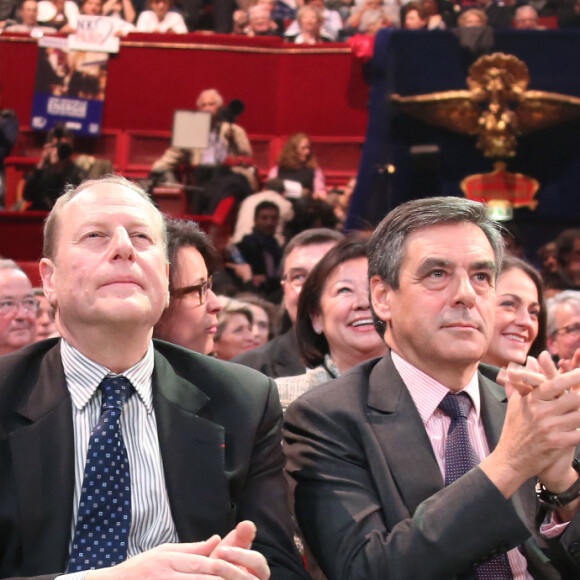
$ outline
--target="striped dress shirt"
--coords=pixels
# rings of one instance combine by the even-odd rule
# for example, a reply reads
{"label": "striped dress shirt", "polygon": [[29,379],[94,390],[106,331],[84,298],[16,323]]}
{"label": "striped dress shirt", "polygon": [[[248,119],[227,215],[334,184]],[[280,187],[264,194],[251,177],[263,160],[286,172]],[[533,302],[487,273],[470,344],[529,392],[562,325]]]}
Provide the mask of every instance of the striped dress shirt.
{"label": "striped dress shirt", "polygon": [[[148,550],[163,543],[179,541],[172,517],[166,488],[158,439],[156,418],[153,411],[152,378],[154,363],[154,350],[151,342],[143,359],[122,374],[131,382],[135,391],[124,407],[120,422],[130,467],[131,485],[131,525],[128,543],[128,558]],[[65,340],[61,338],[61,354],[67,385],[72,401],[73,424],[75,436],[75,480],[72,523],[71,521],[71,544],[74,534],[90,436],[100,417],[101,405],[101,394],[97,387],[106,376],[117,376],[108,369],[92,361],[73,347]],[[87,572],[81,572],[58,576],[67,580],[81,580]]]}
{"label": "striped dress shirt", "polygon": [[[442,474],[443,480],[445,479],[445,447],[451,419],[439,408],[439,404],[450,391],[447,387],[421,371],[391,351],[393,362],[408,390],[418,411],[426,430]],[[462,391],[469,394],[473,404],[468,417],[468,428],[470,441],[480,461],[489,455],[489,448],[480,413],[481,407],[478,375],[477,371]],[[533,580],[531,575],[527,571],[527,563],[525,558],[517,548],[510,550],[507,554],[514,580]]]}

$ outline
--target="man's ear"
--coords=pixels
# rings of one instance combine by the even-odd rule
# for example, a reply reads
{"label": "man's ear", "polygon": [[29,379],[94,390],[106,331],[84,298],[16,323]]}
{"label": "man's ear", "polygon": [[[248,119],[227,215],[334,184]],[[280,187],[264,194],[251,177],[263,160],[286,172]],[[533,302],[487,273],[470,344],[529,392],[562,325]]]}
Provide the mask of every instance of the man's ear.
{"label": "man's ear", "polygon": [[391,320],[391,298],[392,288],[378,275],[374,275],[370,280],[370,294],[373,310],[378,317],[379,318],[387,323]]}
{"label": "man's ear", "polygon": [[52,260],[46,258],[42,258],[39,265],[40,274],[42,281],[42,286],[46,297],[52,307],[56,308],[57,304],[54,282],[55,266]]}

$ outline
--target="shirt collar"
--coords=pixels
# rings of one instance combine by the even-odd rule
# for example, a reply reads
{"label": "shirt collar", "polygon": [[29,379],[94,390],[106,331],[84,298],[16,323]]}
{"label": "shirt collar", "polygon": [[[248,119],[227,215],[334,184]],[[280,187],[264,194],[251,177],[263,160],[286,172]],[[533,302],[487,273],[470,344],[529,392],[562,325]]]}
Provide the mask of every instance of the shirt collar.
{"label": "shirt collar", "polygon": [[[99,385],[106,376],[119,376],[106,367],[91,360],[67,342],[65,339],[61,338],[61,354],[67,386],[73,403],[78,410],[82,410],[94,395]],[[152,341],[149,346],[143,358],[134,366],[122,373],[131,383],[145,406],[148,413],[153,412],[152,397],[152,376],[154,364],[154,351]]]}
{"label": "shirt collar", "polygon": [[[391,352],[392,359],[395,367],[399,373],[409,392],[425,426],[429,420],[438,408],[442,400],[450,392],[450,389],[438,381],[421,371],[392,351]],[[469,393],[478,421],[480,417],[480,396],[478,374],[476,371],[465,387],[460,392]]]}

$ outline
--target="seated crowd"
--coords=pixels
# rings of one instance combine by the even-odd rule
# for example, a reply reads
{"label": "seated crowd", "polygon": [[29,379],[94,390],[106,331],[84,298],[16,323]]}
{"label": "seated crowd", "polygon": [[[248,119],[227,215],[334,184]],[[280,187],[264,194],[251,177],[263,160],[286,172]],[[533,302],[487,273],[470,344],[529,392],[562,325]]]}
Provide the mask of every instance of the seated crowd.
{"label": "seated crowd", "polygon": [[[456,198],[434,198],[404,203],[384,218],[374,232],[342,233],[339,227],[314,220],[279,230],[285,191],[270,191],[253,205],[253,227],[237,230],[238,238],[221,253],[195,221],[155,216],[166,224],[166,261],[143,222],[154,208],[146,193],[124,179],[111,176],[70,187],[56,202],[46,226],[44,258],[39,265],[45,291],[35,289],[18,264],[7,257],[0,260],[0,355],[4,383],[0,384],[3,428],[7,433],[26,430],[9,409],[21,395],[8,394],[26,359],[34,366],[41,353],[59,343],[47,339],[60,336],[64,364],[95,364],[103,351],[112,360],[119,359],[117,338],[146,314],[149,327],[139,332],[156,348],[154,376],[173,377],[166,355],[182,376],[164,404],[153,394],[158,421],[165,424],[163,405],[175,406],[188,391],[196,392],[196,410],[175,417],[177,433],[210,399],[187,380],[211,392],[223,380],[235,382],[235,408],[218,419],[213,408],[200,423],[226,423],[224,453],[236,455],[246,440],[228,439],[229,420],[239,421],[260,400],[262,389],[279,390],[267,413],[286,413],[285,448],[292,501],[299,527],[295,541],[304,548],[309,572],[332,578],[442,578],[462,577],[464,571],[496,569],[491,578],[577,578],[573,550],[580,490],[577,461],[571,464],[578,441],[580,393],[580,230],[566,230],[539,251],[537,268],[526,261],[510,233],[490,220],[481,204]],[[108,566],[77,553],[76,539],[50,566],[5,550],[0,570],[8,576],[56,572],[94,569]],[[173,516],[181,525],[167,540],[176,546],[160,559],[132,543],[115,562],[135,578],[141,567],[169,563],[182,552],[205,558],[219,541],[207,540],[213,548],[183,548],[183,515]],[[219,557],[245,571],[244,576],[211,570],[211,575],[234,580],[267,580],[264,561],[253,552],[244,560],[253,540],[222,540],[243,552],[219,551]],[[264,553],[268,565],[293,571],[273,578],[304,578],[288,540],[293,532],[282,511],[284,559],[257,540],[253,549]],[[236,478],[277,478],[283,466],[278,458],[275,466],[231,469]],[[244,509],[245,501],[257,501],[262,510],[281,498],[254,496],[237,480],[229,490]],[[464,465],[448,448],[469,433],[470,462]],[[119,281],[91,283],[91,258],[96,273],[118,271]],[[455,500],[479,522],[475,528],[462,517],[447,514]],[[99,339],[100,351],[74,329],[81,320],[88,336],[111,326]],[[543,489],[537,515],[530,506],[536,476]],[[21,474],[8,469],[0,479],[10,491]],[[539,560],[537,543],[548,541],[553,550],[549,559]],[[134,297],[134,293],[154,296],[156,313]],[[536,575],[538,567],[561,571],[562,576]],[[442,550],[439,543],[453,536],[456,550]],[[225,527],[241,535],[244,524],[233,520]],[[57,212],[62,222],[55,238],[50,238]],[[203,475],[204,482],[216,476],[215,465]],[[274,440],[269,453],[280,454],[279,440]],[[167,474],[171,500],[177,490]],[[1,503],[6,520],[14,512]],[[90,354],[74,353],[83,344]],[[258,524],[258,537],[269,524]],[[510,401],[503,426],[507,392]],[[121,422],[129,437],[132,428]]]}
{"label": "seated crowd", "polygon": [[[75,32],[78,14],[112,16],[116,22],[115,33],[122,36],[132,32],[167,33],[183,33],[204,30],[250,36],[277,36],[298,44],[314,44],[324,42],[341,42],[359,34],[373,36],[383,27],[394,28],[437,30],[468,26],[488,26],[494,28],[545,29],[542,19],[548,18],[551,27],[580,27],[580,2],[576,0],[507,0],[500,2],[494,0],[237,0],[237,5],[221,0],[121,0],[6,0],[0,10],[0,28],[8,32],[22,32],[36,35]],[[464,18],[466,12],[470,12],[471,18]]]}

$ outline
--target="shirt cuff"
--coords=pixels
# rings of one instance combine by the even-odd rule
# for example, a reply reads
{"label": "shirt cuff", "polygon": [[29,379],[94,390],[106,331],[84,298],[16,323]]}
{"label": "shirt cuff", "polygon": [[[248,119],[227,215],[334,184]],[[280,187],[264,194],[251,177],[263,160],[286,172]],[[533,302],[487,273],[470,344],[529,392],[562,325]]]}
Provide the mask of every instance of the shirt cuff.
{"label": "shirt cuff", "polygon": [[78,572],[60,575],[55,578],[55,580],[84,580],[85,577],[88,571],[82,571]]}
{"label": "shirt cuff", "polygon": [[567,528],[570,522],[560,523],[557,518],[554,511],[550,511],[546,516],[540,527],[540,532],[545,538],[550,539],[555,538],[561,535]]}

